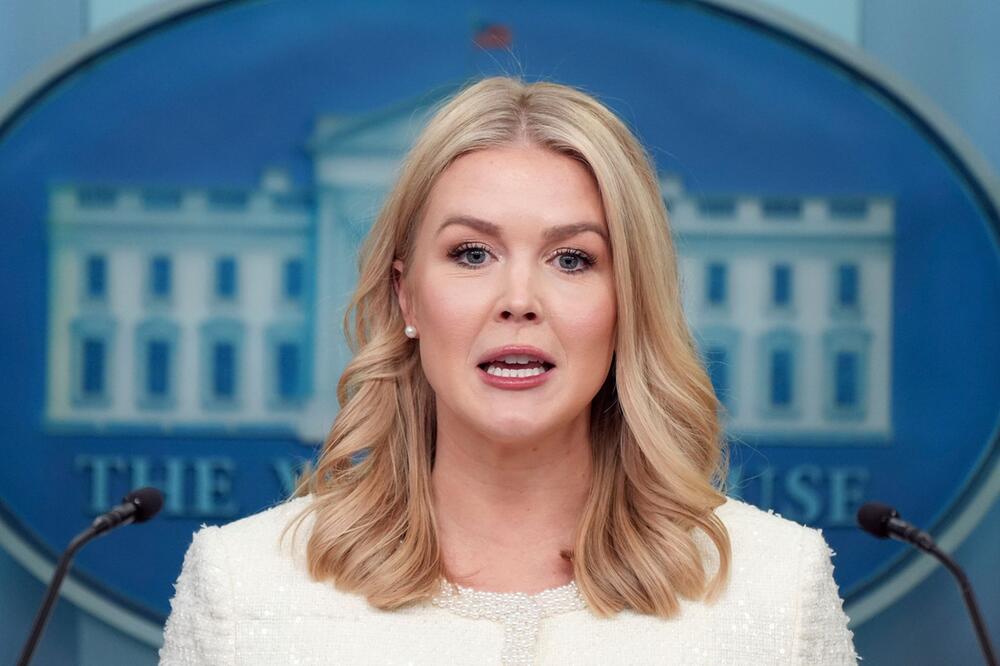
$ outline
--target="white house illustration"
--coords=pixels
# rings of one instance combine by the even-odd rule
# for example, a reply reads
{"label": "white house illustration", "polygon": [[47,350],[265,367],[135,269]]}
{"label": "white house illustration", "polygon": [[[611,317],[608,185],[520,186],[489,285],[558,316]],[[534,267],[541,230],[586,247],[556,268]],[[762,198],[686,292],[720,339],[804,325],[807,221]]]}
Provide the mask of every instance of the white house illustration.
{"label": "white house illustration", "polygon": [[[70,433],[260,436],[294,436],[309,444],[322,441],[337,413],[336,385],[349,356],[340,326],[358,271],[357,250],[412,143],[432,109],[426,100],[362,117],[320,116],[309,143],[314,163],[314,185],[296,190],[284,170],[268,168],[257,186],[248,190],[66,183],[51,186],[49,205],[49,292],[45,424],[48,429]],[[686,194],[679,179],[661,180],[681,260],[686,312],[719,395],[730,434],[808,445],[840,441],[885,442],[891,434],[891,329],[894,220],[892,202],[885,198],[760,197],[751,195],[695,196]]]}
{"label": "white house illustration", "polygon": [[894,209],[891,200],[883,197],[763,197],[748,195],[686,197],[678,180],[667,178],[661,181],[681,262],[685,312],[694,331],[717,393],[724,404],[728,431],[735,435],[798,443],[817,442],[887,443],[891,434],[891,357]]}

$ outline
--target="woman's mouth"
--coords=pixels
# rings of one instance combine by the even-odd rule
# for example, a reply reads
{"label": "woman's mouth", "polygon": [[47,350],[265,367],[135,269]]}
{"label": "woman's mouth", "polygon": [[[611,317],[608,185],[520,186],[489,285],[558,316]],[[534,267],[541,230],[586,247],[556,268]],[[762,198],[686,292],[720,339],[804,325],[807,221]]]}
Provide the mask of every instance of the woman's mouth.
{"label": "woman's mouth", "polygon": [[540,375],[555,366],[551,364],[538,361],[523,363],[509,363],[501,361],[493,361],[484,363],[479,366],[483,371],[492,376],[503,377],[530,377]]}
{"label": "woman's mouth", "polygon": [[522,389],[535,387],[545,382],[552,373],[554,365],[539,361],[531,361],[523,363],[510,363],[503,361],[491,361],[479,365],[479,375],[490,386],[503,389]]}

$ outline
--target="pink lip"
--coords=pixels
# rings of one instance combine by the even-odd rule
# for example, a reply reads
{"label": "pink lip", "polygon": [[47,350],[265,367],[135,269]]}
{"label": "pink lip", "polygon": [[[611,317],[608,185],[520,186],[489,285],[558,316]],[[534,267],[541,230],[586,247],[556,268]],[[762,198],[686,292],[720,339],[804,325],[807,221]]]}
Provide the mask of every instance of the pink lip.
{"label": "pink lip", "polygon": [[481,379],[487,384],[497,388],[509,390],[519,390],[532,388],[540,385],[547,381],[550,375],[556,371],[555,367],[550,368],[549,370],[538,375],[527,377],[502,377],[491,375],[482,369],[478,367],[476,369]]}
{"label": "pink lip", "polygon": [[547,353],[536,347],[524,345],[508,345],[489,350],[482,355],[476,364],[480,365],[489,361],[492,361],[504,356],[521,354],[531,356],[551,365],[555,365],[554,361]]}

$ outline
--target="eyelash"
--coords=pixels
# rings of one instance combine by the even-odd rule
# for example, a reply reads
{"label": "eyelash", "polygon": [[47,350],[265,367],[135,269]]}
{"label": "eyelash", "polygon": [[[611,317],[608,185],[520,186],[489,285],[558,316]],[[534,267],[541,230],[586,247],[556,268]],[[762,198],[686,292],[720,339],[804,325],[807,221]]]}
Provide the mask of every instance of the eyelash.
{"label": "eyelash", "polygon": [[[560,256],[567,255],[576,257],[581,260],[584,267],[574,270],[561,270],[567,274],[580,274],[589,271],[596,263],[596,259],[587,253],[577,249],[571,248],[562,248],[555,251],[555,256]],[[457,259],[470,250],[480,250],[492,254],[486,246],[476,243],[463,243],[449,251],[448,256],[454,260],[457,265],[470,270],[477,270],[483,267],[483,265],[475,265],[460,261]]]}

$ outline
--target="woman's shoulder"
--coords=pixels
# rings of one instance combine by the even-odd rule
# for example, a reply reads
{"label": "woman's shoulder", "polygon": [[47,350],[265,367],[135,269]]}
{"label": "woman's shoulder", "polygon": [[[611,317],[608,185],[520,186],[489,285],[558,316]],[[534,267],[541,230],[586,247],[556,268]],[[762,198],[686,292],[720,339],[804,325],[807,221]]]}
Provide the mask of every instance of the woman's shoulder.
{"label": "woman's shoulder", "polygon": [[305,496],[284,501],[253,514],[223,525],[202,525],[193,535],[185,557],[184,569],[190,569],[194,567],[258,573],[263,569],[290,568],[304,550],[304,539],[308,534],[308,530],[302,530],[298,533],[290,527],[297,516],[308,507],[310,500]]}
{"label": "woman's shoulder", "polygon": [[362,617],[371,612],[364,598],[339,591],[331,582],[313,580],[306,562],[306,544],[311,533],[313,518],[308,513],[297,526],[294,521],[312,502],[311,496],[286,501],[241,519],[219,526],[202,526],[193,536],[176,583],[160,653],[161,664],[232,663],[234,644],[237,640],[237,627],[240,622],[261,628],[240,639],[242,648],[252,654],[274,654],[274,650],[288,647],[279,641],[276,648],[268,631],[277,622],[287,623],[289,631],[306,617],[332,620]]}
{"label": "woman's shoulder", "polygon": [[730,532],[730,539],[742,542],[765,542],[773,545],[777,542],[797,542],[803,539],[822,538],[821,531],[786,518],[772,510],[765,511],[754,505],[732,497],[727,497],[725,502],[714,511]]}
{"label": "woman's shoulder", "polygon": [[[732,581],[737,589],[745,585],[753,586],[763,581],[772,586],[787,586],[791,588],[832,575],[831,558],[834,554],[820,530],[798,523],[770,510],[766,511],[746,502],[730,497],[714,511],[727,529],[731,547]],[[773,574],[780,571],[782,575],[776,578]]]}
{"label": "woman's shoulder", "polygon": [[[642,636],[657,643],[656,649],[677,656],[669,660],[684,663],[755,663],[856,664],[851,635],[833,575],[829,549],[820,531],[730,497],[714,511],[727,530],[731,547],[729,576],[718,597],[710,601],[683,598],[678,616],[668,620],[627,610],[605,625],[589,623],[585,636],[598,636],[597,644],[586,647],[598,652],[611,643],[602,627],[614,628],[616,635]],[[714,573],[720,554],[704,531],[695,530],[695,539],[705,558],[707,572]],[[642,656],[623,655],[629,648],[615,647],[620,662],[641,661]],[[635,643],[645,656],[653,652],[651,644],[644,639]]]}
{"label": "woman's shoulder", "polygon": [[300,523],[296,520],[310,507],[312,496],[303,496],[285,500],[250,515],[222,525],[203,525],[194,533],[190,549],[194,556],[217,561],[231,569],[257,573],[261,570],[272,569],[302,569],[306,544],[310,535],[313,518],[311,514],[303,515]]}
{"label": "woman's shoulder", "polygon": [[300,513],[308,507],[310,501],[308,497],[299,497],[279,503],[250,515],[222,525],[202,525],[193,535],[185,560],[186,567],[189,559],[226,563],[238,561],[245,567],[255,565],[272,565],[283,559],[290,559],[303,550],[303,536],[308,530],[299,530],[301,534],[291,529],[286,530]]}
{"label": "woman's shoulder", "polygon": [[298,525],[294,522],[312,503],[311,495],[288,500],[238,520],[219,526],[203,526],[193,536],[183,567],[191,576],[201,579],[210,577],[210,584],[227,591],[233,609],[270,608],[292,598],[302,607],[321,607],[329,613],[364,608],[363,599],[339,591],[329,582],[316,581],[310,576],[306,559],[306,547],[312,528],[313,516],[307,513]]}
{"label": "woman's shoulder", "polygon": [[729,498],[715,511],[729,531],[732,550],[730,586],[722,601],[736,612],[735,617],[752,605],[760,626],[770,630],[784,623],[792,627],[792,643],[797,663],[822,663],[853,664],[857,662],[852,636],[834,575],[833,552],[820,529],[809,527],[736,499]]}
{"label": "woman's shoulder", "polygon": [[273,534],[277,535],[283,532],[286,526],[302,512],[308,508],[312,501],[312,495],[306,495],[283,500],[279,502],[250,515],[219,526],[202,526],[201,530],[213,534],[213,538],[235,543],[248,540],[254,540]]}

